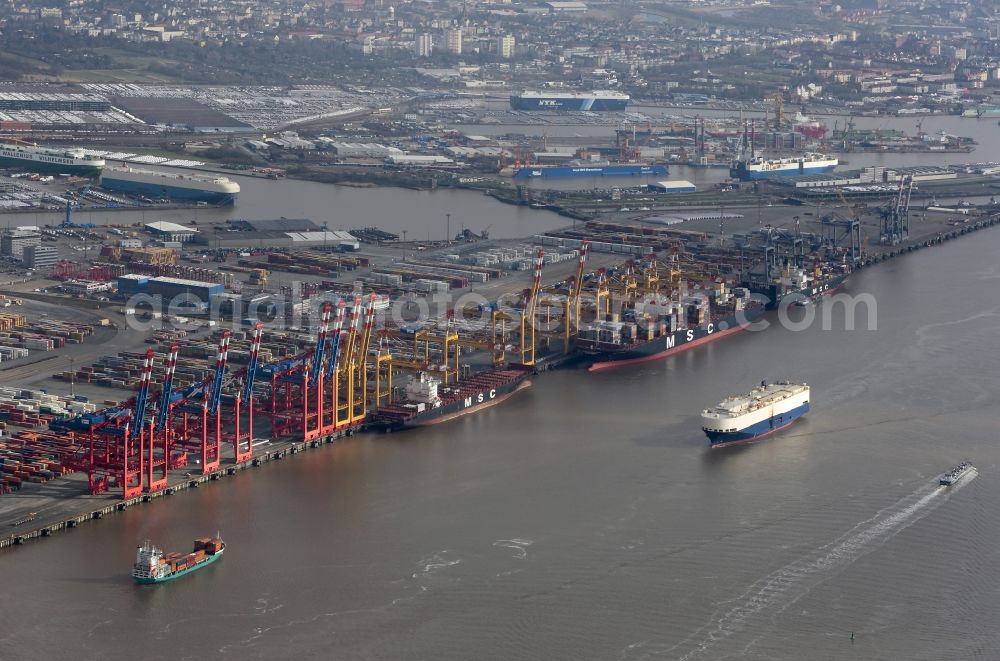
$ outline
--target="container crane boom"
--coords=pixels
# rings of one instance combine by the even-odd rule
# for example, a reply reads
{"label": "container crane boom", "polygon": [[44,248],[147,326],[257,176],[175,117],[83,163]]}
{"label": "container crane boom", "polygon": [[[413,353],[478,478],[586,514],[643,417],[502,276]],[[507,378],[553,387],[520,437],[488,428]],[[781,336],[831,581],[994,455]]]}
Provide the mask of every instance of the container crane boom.
{"label": "container crane boom", "polygon": [[369,300],[364,309],[365,319],[359,355],[357,358],[358,363],[363,365],[368,353],[372,333],[374,325],[376,294],[371,294]]}
{"label": "container crane boom", "polygon": [[166,424],[170,407],[172,402],[172,386],[177,360],[179,349],[177,343],[170,346],[167,359],[165,373],[161,391],[155,429],[158,432],[162,432]]}
{"label": "container crane boom", "polygon": [[248,366],[244,380],[241,399],[244,403],[249,402],[252,396],[253,392],[254,381],[259,363],[259,352],[262,341],[263,329],[263,323],[258,321],[255,325],[253,331],[250,349]]}
{"label": "container crane boom", "polygon": [[133,419],[132,424],[129,430],[129,436],[130,440],[134,440],[139,434],[141,430],[148,398],[153,362],[155,353],[153,349],[149,349],[145,354],[138,393],[136,399],[133,415]]}
{"label": "container crane boom", "polygon": [[228,356],[228,351],[231,334],[229,330],[224,330],[219,345],[215,372],[211,388],[206,394],[206,402],[211,412],[217,411],[220,404],[222,387]]}
{"label": "container crane boom", "polygon": [[309,374],[310,382],[316,383],[320,375],[325,350],[326,346],[331,314],[332,306],[330,302],[325,302],[322,307],[321,317],[319,331],[316,344],[313,355]]}
{"label": "container crane boom", "polygon": [[332,332],[329,341],[329,354],[327,359],[326,380],[332,379],[339,366],[341,347],[341,336],[347,332],[343,330],[346,303],[342,300],[338,302],[336,314],[334,318]]}

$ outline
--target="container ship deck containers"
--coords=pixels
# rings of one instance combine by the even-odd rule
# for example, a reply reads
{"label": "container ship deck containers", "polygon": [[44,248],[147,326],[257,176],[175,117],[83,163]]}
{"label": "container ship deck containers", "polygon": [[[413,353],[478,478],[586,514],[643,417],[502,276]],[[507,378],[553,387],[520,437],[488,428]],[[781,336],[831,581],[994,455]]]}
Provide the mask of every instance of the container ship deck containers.
{"label": "container ship deck containers", "polygon": [[533,370],[527,369],[499,369],[480,372],[465,378],[453,385],[443,387],[441,380],[425,372],[414,375],[407,384],[405,399],[377,410],[373,416],[373,424],[387,430],[429,425],[447,421],[501,403],[518,391],[530,385],[529,378]]}
{"label": "container ship deck containers", "polygon": [[590,370],[594,371],[666,358],[675,353],[710,342],[740,331],[763,314],[764,307],[751,299],[750,290],[743,288],[730,289],[725,282],[712,283],[711,288],[698,288],[671,298],[638,304],[634,310],[627,310],[619,317],[615,315],[583,326],[576,342],[576,349],[592,360]]}

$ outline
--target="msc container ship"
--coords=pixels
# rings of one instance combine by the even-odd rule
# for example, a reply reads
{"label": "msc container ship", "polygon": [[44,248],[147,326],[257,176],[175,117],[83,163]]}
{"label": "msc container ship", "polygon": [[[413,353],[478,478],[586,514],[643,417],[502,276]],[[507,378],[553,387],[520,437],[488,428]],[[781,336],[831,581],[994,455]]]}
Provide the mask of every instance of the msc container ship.
{"label": "msc container ship", "polygon": [[186,554],[175,552],[165,553],[147,541],[137,548],[136,559],[132,574],[135,581],[142,584],[160,583],[173,580],[209,565],[222,557],[226,545],[218,535],[214,538],[202,538],[195,540],[193,552]]}
{"label": "msc container ship", "polygon": [[772,158],[766,158],[761,155],[753,155],[748,158],[735,159],[732,163],[730,169],[730,176],[745,181],[765,179],[774,176],[790,176],[806,174],[827,173],[832,171],[839,163],[839,159],[816,153],[807,153],[799,156]]}
{"label": "msc container ship", "polygon": [[510,97],[510,105],[512,109],[528,111],[545,110],[595,111],[621,111],[625,110],[630,100],[629,95],[614,91],[570,92],[551,92],[525,91],[519,94],[515,94]]}
{"label": "msc container ship", "polygon": [[806,384],[795,384],[784,382],[769,384],[764,380],[760,386],[745,394],[728,397],[713,408],[704,410],[701,415],[702,427],[713,448],[732,444],[752,441],[783,429],[809,411],[810,387]]}
{"label": "msc container ship", "polygon": [[30,171],[91,176],[99,174],[105,165],[105,159],[86,154],[82,149],[55,149],[26,145],[0,143],[0,166],[11,168],[23,168]]}
{"label": "msc container ship", "polygon": [[709,287],[678,293],[670,299],[638,303],[635,309],[624,310],[620,319],[601,320],[583,325],[575,343],[576,350],[590,361],[589,371],[597,371],[662,359],[685,350],[715,341],[743,330],[763,315],[766,310],[775,308],[786,298],[791,297],[792,302],[804,302],[832,292],[840,286],[849,275],[845,272],[824,272],[818,268],[811,274],[801,269],[788,269],[776,277],[751,276],[738,287],[730,288],[725,282],[715,282]]}
{"label": "msc container ship", "polygon": [[467,377],[450,386],[443,386],[441,380],[425,372],[421,372],[411,378],[405,388],[405,399],[376,410],[371,421],[374,426],[388,431],[436,424],[476,412],[503,402],[517,392],[532,385],[529,379],[533,371],[529,369],[488,369]]}
{"label": "msc container ship", "polygon": [[606,163],[605,164],[579,165],[552,165],[523,167],[513,170],[513,179],[536,178],[559,178],[582,177],[618,176],[668,176],[668,166],[658,164],[646,165],[648,164]]}
{"label": "msc container ship", "polygon": [[123,167],[106,167],[101,176],[100,185],[108,190],[155,198],[164,197],[178,200],[201,201],[218,205],[234,204],[240,192],[239,184],[223,176],[198,175],[186,173],[171,173]]}
{"label": "msc container ship", "polygon": [[576,350],[591,361],[590,372],[662,359],[679,352],[714,341],[738,332],[763,315],[765,306],[752,299],[749,289],[737,288],[730,291],[725,283],[715,283],[711,290],[693,290],[689,295],[680,293],[668,300],[656,300],[637,303],[635,308],[626,310],[617,318],[596,321],[582,326],[575,344]]}

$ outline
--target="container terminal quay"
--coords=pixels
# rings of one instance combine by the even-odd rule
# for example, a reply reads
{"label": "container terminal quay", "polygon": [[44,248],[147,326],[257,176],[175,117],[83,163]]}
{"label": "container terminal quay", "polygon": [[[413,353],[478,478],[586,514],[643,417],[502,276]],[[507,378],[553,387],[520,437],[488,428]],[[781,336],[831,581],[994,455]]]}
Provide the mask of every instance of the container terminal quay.
{"label": "container terminal quay", "polygon": [[372,226],[333,232],[311,219],[237,220],[191,226],[157,221],[134,226],[78,225],[69,212],[61,223],[5,232],[3,251],[18,256],[2,263],[0,307],[0,547],[18,545],[111,513],[366,431],[398,431],[472,414],[530,387],[544,387],[547,369],[601,369],[657,359],[737,331],[731,319],[761,317],[783,298],[800,297],[799,303],[849,284],[852,271],[1000,224],[1000,211],[992,204],[912,204],[914,179],[904,175],[878,203],[754,206],[592,219],[518,240],[490,240],[488,229],[448,231],[448,240],[413,242]]}

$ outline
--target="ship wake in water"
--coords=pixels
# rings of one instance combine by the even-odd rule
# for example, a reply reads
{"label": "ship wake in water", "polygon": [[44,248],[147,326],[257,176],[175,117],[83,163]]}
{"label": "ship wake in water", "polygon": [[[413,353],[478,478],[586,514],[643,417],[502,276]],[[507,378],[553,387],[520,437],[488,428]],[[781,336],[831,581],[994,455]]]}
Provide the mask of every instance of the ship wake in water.
{"label": "ship wake in water", "polygon": [[946,493],[953,493],[972,480],[967,479],[951,487],[938,486],[936,478],[934,484],[925,485],[864,521],[837,539],[759,579],[737,598],[722,605],[711,621],[682,643],[672,646],[632,645],[622,658],[637,659],[664,657],[686,661],[705,658],[724,658],[744,652],[773,625],[773,617],[788,608],[829,577],[831,573],[845,568],[861,557],[875,550],[903,530],[923,518],[944,502]]}

